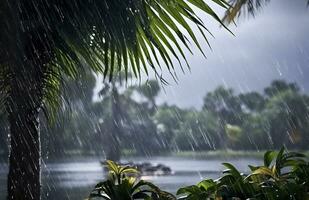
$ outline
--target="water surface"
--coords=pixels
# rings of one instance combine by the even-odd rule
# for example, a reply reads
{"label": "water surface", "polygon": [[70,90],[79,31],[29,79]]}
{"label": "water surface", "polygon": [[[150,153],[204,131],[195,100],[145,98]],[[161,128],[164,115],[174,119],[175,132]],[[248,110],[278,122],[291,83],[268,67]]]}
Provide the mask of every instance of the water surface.
{"label": "water surface", "polygon": [[[68,158],[68,159],[55,162],[50,162],[43,165],[43,169],[42,180],[43,184],[42,189],[42,200],[81,200],[86,197],[97,182],[101,181],[104,177],[104,173],[98,158]],[[227,162],[231,162],[243,172],[248,172],[248,165],[261,165],[261,160],[254,158],[235,158],[231,159],[227,158],[213,159],[198,159],[190,158],[168,157],[158,157],[144,158],[138,157],[136,158],[124,159],[123,162],[129,161],[140,162],[149,162],[153,164],[161,163],[171,167],[174,172],[174,175],[164,176],[146,176],[142,178],[151,181],[159,186],[163,189],[173,193],[180,187],[194,184],[205,178],[215,178],[219,177],[222,169],[225,169],[220,163]],[[4,164],[0,164],[0,199],[5,199],[6,193],[6,186],[7,166]]]}

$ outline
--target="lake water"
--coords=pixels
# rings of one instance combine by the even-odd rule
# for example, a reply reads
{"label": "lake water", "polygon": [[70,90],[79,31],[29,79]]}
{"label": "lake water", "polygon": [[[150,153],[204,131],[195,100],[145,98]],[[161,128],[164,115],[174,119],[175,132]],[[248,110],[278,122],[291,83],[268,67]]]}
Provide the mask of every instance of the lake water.
{"label": "lake water", "polygon": [[[55,162],[51,162],[43,165],[43,171],[42,180],[43,184],[42,191],[42,200],[84,200],[90,192],[96,183],[104,179],[104,173],[98,158],[75,158]],[[219,177],[222,169],[224,169],[221,163],[226,162],[230,162],[239,168],[243,172],[248,172],[248,165],[261,165],[261,160],[253,158],[235,158],[231,159],[227,158],[213,159],[198,159],[190,158],[168,157],[152,157],[150,158],[135,158],[125,159],[122,161],[149,162],[153,164],[161,163],[170,167],[174,171],[174,175],[164,176],[146,176],[142,178],[151,181],[159,186],[163,189],[173,193],[180,187],[194,184],[205,178],[215,178]],[[5,199],[6,193],[6,186],[7,166],[3,164],[0,164],[0,199]]]}

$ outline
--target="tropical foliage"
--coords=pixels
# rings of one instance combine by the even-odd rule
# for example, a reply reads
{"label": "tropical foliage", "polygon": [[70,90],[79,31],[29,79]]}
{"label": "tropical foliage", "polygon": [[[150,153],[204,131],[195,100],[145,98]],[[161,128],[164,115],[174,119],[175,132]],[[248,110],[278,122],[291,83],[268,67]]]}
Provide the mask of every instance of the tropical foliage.
{"label": "tropical foliage", "polygon": [[91,194],[90,194],[88,199],[95,199],[118,200],[136,200],[140,199],[153,200],[176,200],[176,198],[171,194],[167,192],[160,190],[158,187],[151,183],[146,181],[140,180],[137,178],[139,175],[137,169],[126,166],[120,166],[115,163],[111,161],[107,161],[107,165],[109,172],[108,178],[104,181],[97,184]]}
{"label": "tropical foliage", "polygon": [[[304,154],[296,152],[290,152],[283,148],[279,151],[267,151],[264,155],[264,165],[260,166],[248,166],[251,172],[247,174],[239,172],[236,167],[229,163],[222,163],[227,168],[223,172],[223,176],[215,180],[211,179],[206,179],[195,185],[180,188],[177,192],[177,199],[181,200],[259,200],[305,200],[309,199],[309,164],[308,159]],[[119,200],[126,199],[167,200],[171,200],[176,199],[172,194],[162,191],[156,186],[151,183],[137,179],[138,173],[134,168],[119,166],[115,163],[111,161],[107,161],[108,165],[109,173],[107,180],[97,184],[88,199],[96,198],[109,199],[111,200],[115,199]]]}
{"label": "tropical foliage", "polygon": [[223,176],[216,180],[208,179],[202,181],[196,185],[186,187],[179,189],[177,193],[181,197],[178,199],[189,200],[199,200],[203,199],[212,200],[219,199],[230,200],[234,199],[267,200],[280,200],[284,199],[297,200],[304,200],[309,199],[309,189],[308,185],[309,179],[309,171],[308,160],[303,153],[289,152],[283,148],[278,152],[274,151],[269,151],[264,154],[264,166],[249,166],[252,173],[246,174],[239,172],[232,164],[226,163],[222,163],[227,169],[223,172]]}

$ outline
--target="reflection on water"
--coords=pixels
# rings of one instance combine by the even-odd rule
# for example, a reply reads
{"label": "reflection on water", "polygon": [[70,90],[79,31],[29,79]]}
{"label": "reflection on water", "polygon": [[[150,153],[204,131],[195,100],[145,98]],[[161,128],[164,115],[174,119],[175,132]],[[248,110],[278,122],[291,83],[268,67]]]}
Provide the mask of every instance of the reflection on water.
{"label": "reflection on water", "polygon": [[[104,173],[98,159],[94,158],[82,158],[73,160],[60,161],[44,165],[42,179],[43,184],[42,188],[43,192],[43,200],[70,200],[82,200],[87,196],[96,183],[104,178]],[[174,172],[174,175],[156,177],[150,176],[146,176],[142,178],[153,182],[161,187],[165,190],[175,193],[177,189],[182,186],[194,184],[205,178],[217,178],[223,168],[221,164],[223,162],[230,162],[237,166],[241,171],[245,172],[248,170],[247,165],[257,165],[261,164],[259,159],[254,159],[243,158],[237,159],[221,159],[201,160],[167,157],[154,157],[152,158],[136,158],[124,159],[123,162],[131,161],[138,162],[150,162],[153,164],[161,163],[171,167]],[[7,166],[0,164],[0,199],[5,199],[6,185]]]}

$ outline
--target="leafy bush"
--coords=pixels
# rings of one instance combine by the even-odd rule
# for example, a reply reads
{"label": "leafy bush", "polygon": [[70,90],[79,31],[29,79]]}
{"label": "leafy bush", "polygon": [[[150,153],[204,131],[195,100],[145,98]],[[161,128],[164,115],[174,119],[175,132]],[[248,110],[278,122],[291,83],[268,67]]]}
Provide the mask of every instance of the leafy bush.
{"label": "leafy bush", "polygon": [[264,154],[264,166],[250,166],[251,173],[247,175],[239,172],[234,166],[228,163],[222,163],[227,169],[223,172],[223,176],[216,180],[208,179],[202,181],[196,185],[185,187],[178,190],[177,195],[182,196],[178,199],[187,200],[239,200],[309,200],[309,166],[304,154],[293,152],[287,152],[283,147],[279,152],[273,151],[269,151]]}
{"label": "leafy bush", "polygon": [[138,171],[134,168],[128,166],[122,167],[111,161],[107,161],[107,166],[109,170],[109,174],[108,179],[104,181],[97,184],[94,189],[89,196],[88,200],[95,199],[118,200],[136,200],[140,199],[151,200],[176,200],[176,198],[171,194],[167,192],[161,190],[153,184],[149,182],[141,180],[138,180]]}
{"label": "leafy bush", "polygon": [[[227,168],[223,172],[223,176],[216,180],[208,179],[202,181],[196,185],[188,186],[177,190],[178,200],[309,200],[309,165],[308,160],[304,154],[293,152],[289,152],[283,148],[279,151],[269,151],[264,154],[264,166],[249,166],[251,171],[250,174],[244,174],[240,172],[230,163],[222,163]],[[108,161],[109,175],[107,180],[98,184],[89,197],[89,199],[100,197],[99,198],[114,200],[131,200],[135,199],[156,200],[176,200],[176,197],[169,193],[161,190],[153,184],[142,180],[137,180],[138,172],[135,168],[117,166],[114,162]]]}

